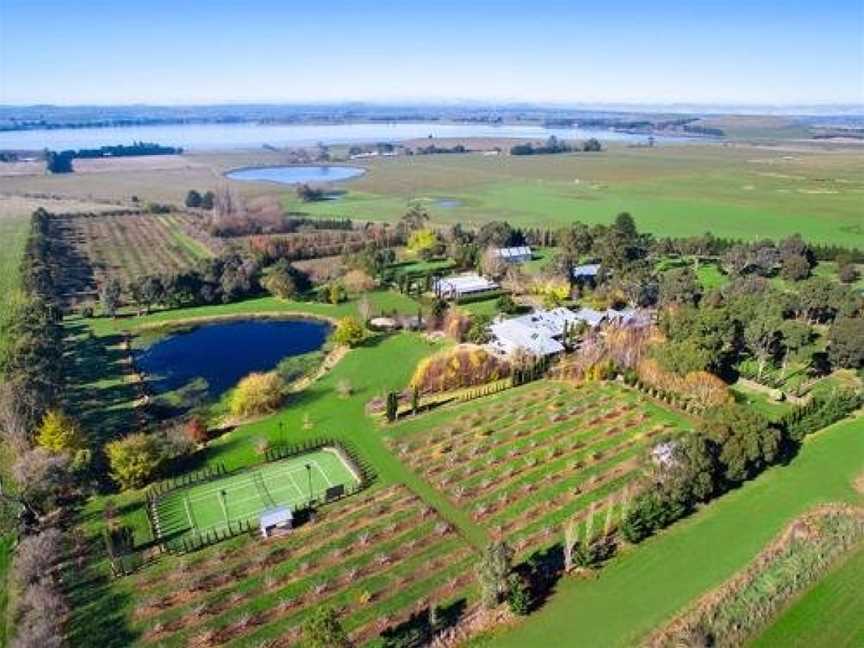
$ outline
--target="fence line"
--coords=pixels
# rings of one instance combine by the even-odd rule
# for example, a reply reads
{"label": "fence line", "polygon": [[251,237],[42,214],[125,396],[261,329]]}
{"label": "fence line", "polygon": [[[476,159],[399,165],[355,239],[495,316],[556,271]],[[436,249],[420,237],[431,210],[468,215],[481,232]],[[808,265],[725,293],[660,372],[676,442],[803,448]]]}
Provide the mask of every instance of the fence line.
{"label": "fence line", "polygon": [[[305,508],[324,503],[334,502],[357,493],[366,488],[378,477],[372,466],[360,457],[351,445],[343,441],[328,437],[319,437],[298,443],[277,445],[267,449],[263,462],[229,471],[221,463],[213,467],[209,467],[151,485],[146,492],[147,501],[145,509],[152,535],[162,552],[187,553],[245,533],[252,533],[257,527],[250,518],[227,522],[227,527],[207,530],[169,540],[163,536],[156,508],[159,500],[166,495],[189,486],[213,481],[221,477],[253,470],[258,466],[297,456],[327,447],[335,447],[359,474],[360,483],[345,489],[340,495],[328,497],[314,497],[311,492]],[[131,574],[140,564],[130,571],[124,564],[112,560],[112,571],[119,575]],[[125,562],[135,562],[131,559]]]}

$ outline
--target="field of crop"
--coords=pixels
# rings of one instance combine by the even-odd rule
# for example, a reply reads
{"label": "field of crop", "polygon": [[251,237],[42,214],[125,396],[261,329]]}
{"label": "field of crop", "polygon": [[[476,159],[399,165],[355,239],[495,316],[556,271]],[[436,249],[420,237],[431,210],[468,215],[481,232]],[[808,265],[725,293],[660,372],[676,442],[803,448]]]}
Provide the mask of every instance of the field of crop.
{"label": "field of crop", "polygon": [[[347,216],[360,220],[399,219],[411,199],[422,201],[437,222],[474,224],[498,218],[520,226],[560,226],[575,219],[590,223],[608,223],[618,211],[631,211],[641,229],[660,235],[698,235],[710,230],[717,235],[747,239],[779,238],[798,231],[809,240],[864,248],[864,227],[861,222],[860,204],[864,191],[864,163],[858,153],[804,148],[793,149],[734,146],[681,145],[639,149],[614,146],[604,153],[525,157],[465,155],[421,156],[369,162],[369,173],[346,186],[348,193],[338,201],[299,204],[292,193],[285,192],[285,205],[319,214]],[[456,207],[441,207],[442,197],[460,201]]]}
{"label": "field of crop", "polygon": [[159,215],[138,213],[129,215],[85,215],[56,219],[52,223],[55,232],[63,241],[69,253],[66,265],[64,292],[67,298],[74,301],[93,297],[97,286],[110,278],[116,278],[125,286],[134,279],[149,273],[178,271],[189,267],[199,260],[211,256],[220,242],[214,241],[198,225],[194,216],[182,213]]}
{"label": "field of crop", "polygon": [[639,394],[611,384],[590,383],[577,388],[565,383],[541,382],[483,399],[482,408],[471,402],[395,426],[388,436],[388,442],[404,463],[424,477],[494,536],[507,540],[521,556],[559,541],[565,520],[585,520],[593,512],[600,526],[616,524],[630,494],[628,486],[637,474],[637,456],[652,437],[688,428],[687,420],[647,401]]}
{"label": "field of crop", "polygon": [[317,519],[285,535],[269,539],[225,543],[197,553],[169,569],[166,560],[117,584],[119,588],[133,592],[136,600],[130,629],[138,645],[181,646],[191,645],[284,646],[296,645],[304,617],[317,605],[328,604],[337,608],[343,623],[357,645],[364,645],[381,634],[409,620],[412,614],[428,612],[429,605],[441,606],[457,617],[463,612],[474,584],[470,566],[475,558],[472,548],[428,506],[403,486],[390,486],[349,498],[320,509]]}

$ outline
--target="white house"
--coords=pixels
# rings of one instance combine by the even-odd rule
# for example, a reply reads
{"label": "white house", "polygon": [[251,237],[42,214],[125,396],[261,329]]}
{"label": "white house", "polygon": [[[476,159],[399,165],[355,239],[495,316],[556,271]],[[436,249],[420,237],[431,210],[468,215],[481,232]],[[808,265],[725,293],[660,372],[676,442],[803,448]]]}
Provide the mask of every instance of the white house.
{"label": "white house", "polygon": [[496,290],[499,288],[498,284],[475,273],[469,273],[450,277],[438,278],[433,284],[433,289],[436,295],[445,299],[457,299],[464,296]]}
{"label": "white house", "polygon": [[493,339],[488,345],[492,351],[505,355],[511,354],[518,349],[522,349],[538,357],[544,357],[560,353],[565,350],[563,339],[567,328],[578,324],[579,320],[574,312],[562,307],[549,310],[539,310],[527,315],[497,321],[489,326]]}
{"label": "white house", "polygon": [[494,254],[505,262],[517,264],[526,262],[532,260],[532,249],[528,246],[517,246],[519,247],[499,248],[494,250]]}

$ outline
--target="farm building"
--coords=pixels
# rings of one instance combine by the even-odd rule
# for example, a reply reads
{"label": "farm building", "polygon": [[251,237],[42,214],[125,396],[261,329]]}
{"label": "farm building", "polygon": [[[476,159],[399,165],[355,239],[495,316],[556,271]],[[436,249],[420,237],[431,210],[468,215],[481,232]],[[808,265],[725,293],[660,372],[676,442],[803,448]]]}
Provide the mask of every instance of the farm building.
{"label": "farm building", "polygon": [[268,538],[275,529],[291,529],[293,522],[293,515],[291,509],[285,505],[264,510],[260,517],[260,529],[262,537]]}
{"label": "farm building", "polygon": [[639,310],[627,307],[621,310],[608,309],[600,311],[589,308],[582,308],[575,312],[576,319],[583,322],[589,326],[595,328],[605,323],[621,325],[645,326],[651,323],[651,317],[650,313],[644,310]]}
{"label": "farm building", "polygon": [[466,296],[495,290],[499,288],[498,284],[475,273],[470,273],[437,279],[433,284],[433,289],[436,295],[445,299],[456,299]]}
{"label": "farm building", "polygon": [[600,264],[584,264],[572,268],[571,273],[572,278],[575,283],[581,285],[587,284],[596,285],[601,268]]}
{"label": "farm building", "polygon": [[494,255],[506,262],[515,264],[524,263],[532,259],[532,252],[530,246],[521,246],[517,247],[499,248],[494,250]]}
{"label": "farm building", "polygon": [[539,357],[545,357],[563,352],[565,348],[563,339],[568,328],[578,325],[580,321],[574,313],[568,309],[561,307],[549,310],[539,310],[527,315],[495,322],[489,327],[494,339],[489,345],[494,352],[507,355],[521,349]]}

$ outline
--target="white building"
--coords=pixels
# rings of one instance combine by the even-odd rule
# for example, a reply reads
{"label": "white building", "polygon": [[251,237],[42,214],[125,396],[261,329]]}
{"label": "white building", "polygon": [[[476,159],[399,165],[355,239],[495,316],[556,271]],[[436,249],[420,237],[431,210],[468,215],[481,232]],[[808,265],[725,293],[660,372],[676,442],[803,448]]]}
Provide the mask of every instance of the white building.
{"label": "white building", "polygon": [[280,506],[265,510],[260,514],[259,523],[261,535],[265,538],[269,537],[274,530],[279,529],[291,529],[293,525],[293,515],[291,509],[286,506]]}
{"label": "white building", "polygon": [[619,311],[612,309],[608,309],[600,311],[589,308],[582,308],[575,312],[575,317],[592,328],[596,328],[602,324],[607,323],[621,325],[646,326],[651,323],[651,317],[649,313],[643,310],[639,310],[628,307]]}
{"label": "white building", "polygon": [[512,263],[517,264],[526,262],[532,260],[532,249],[528,246],[517,246],[519,247],[499,248],[494,250],[494,255],[508,263]]}
{"label": "white building", "polygon": [[445,299],[457,299],[469,295],[496,290],[499,288],[498,284],[475,273],[470,273],[437,279],[433,284],[433,289],[436,295]]}
{"label": "white building", "polygon": [[513,354],[518,348],[538,357],[544,357],[561,353],[565,350],[563,339],[567,328],[578,325],[580,321],[572,311],[562,307],[549,310],[539,310],[527,315],[495,322],[489,327],[494,340],[488,344],[492,351],[505,355]]}

